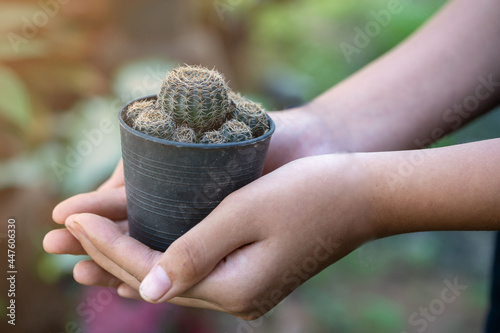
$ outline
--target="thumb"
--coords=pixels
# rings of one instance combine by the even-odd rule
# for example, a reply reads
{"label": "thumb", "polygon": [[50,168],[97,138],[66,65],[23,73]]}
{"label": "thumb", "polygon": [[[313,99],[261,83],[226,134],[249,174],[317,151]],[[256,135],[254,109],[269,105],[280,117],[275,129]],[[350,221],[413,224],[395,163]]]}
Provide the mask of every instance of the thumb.
{"label": "thumb", "polygon": [[234,193],[221,202],[212,213],[181,237],[172,243],[141,283],[139,291],[144,300],[155,303],[167,301],[174,297],[181,295],[208,275],[217,265],[220,261],[232,252],[243,246],[257,241],[259,237],[258,228],[252,223],[253,219],[249,213],[245,211],[245,205],[238,198],[234,199]]}

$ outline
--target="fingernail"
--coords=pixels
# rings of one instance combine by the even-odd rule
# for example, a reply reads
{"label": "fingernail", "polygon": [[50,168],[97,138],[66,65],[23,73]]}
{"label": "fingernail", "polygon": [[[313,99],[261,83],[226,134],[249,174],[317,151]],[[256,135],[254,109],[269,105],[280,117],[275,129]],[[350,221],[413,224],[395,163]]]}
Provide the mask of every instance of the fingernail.
{"label": "fingernail", "polygon": [[161,266],[157,265],[151,271],[145,278],[142,282],[139,289],[141,297],[146,300],[151,302],[155,302],[159,300],[163,296],[164,296],[171,286],[171,282],[168,276]]}
{"label": "fingernail", "polygon": [[78,240],[79,240],[76,230],[78,229],[77,225],[79,224],[74,220],[76,219],[72,219],[68,221],[66,221],[65,225],[68,231]]}

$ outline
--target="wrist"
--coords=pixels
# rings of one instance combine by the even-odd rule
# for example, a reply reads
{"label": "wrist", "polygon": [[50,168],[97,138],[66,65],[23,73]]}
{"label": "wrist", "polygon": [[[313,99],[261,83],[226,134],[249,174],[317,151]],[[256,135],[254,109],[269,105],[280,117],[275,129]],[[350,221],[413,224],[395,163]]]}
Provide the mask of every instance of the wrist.
{"label": "wrist", "polygon": [[378,233],[377,226],[372,203],[373,184],[370,179],[371,174],[365,159],[367,154],[351,153],[344,154],[334,154],[315,157],[319,159],[322,158],[329,162],[324,164],[323,173],[323,177],[317,183],[318,189],[322,189],[330,194],[323,196],[329,199],[324,202],[325,210],[330,211],[331,217],[338,213],[342,221],[335,219],[328,220],[331,227],[335,230],[336,225],[340,223],[349,225],[344,238],[349,239],[354,249],[366,242],[377,238]]}
{"label": "wrist", "polygon": [[[432,221],[428,217],[422,218],[428,204],[424,202],[431,197],[430,189],[425,189],[432,167],[432,161],[428,160],[428,150],[416,151],[403,151],[368,153],[362,154],[364,163],[368,176],[368,182],[367,186],[370,210],[370,219],[375,239],[406,233],[427,231],[425,225]],[[416,168],[412,163],[417,157],[422,159],[420,168]]]}
{"label": "wrist", "polygon": [[335,137],[323,118],[308,104],[302,106],[282,111],[269,112],[270,117],[273,119],[276,125],[276,130],[272,138],[271,144],[269,148],[268,160],[266,162],[266,172],[269,172],[287,163],[300,158],[346,151],[340,141]]}
{"label": "wrist", "polygon": [[369,191],[372,224],[377,238],[406,233],[426,231],[465,230],[498,230],[500,211],[498,204],[500,197],[498,190],[500,180],[494,176],[498,168],[500,140],[496,139],[442,148],[362,154],[367,171],[369,183],[366,187]]}

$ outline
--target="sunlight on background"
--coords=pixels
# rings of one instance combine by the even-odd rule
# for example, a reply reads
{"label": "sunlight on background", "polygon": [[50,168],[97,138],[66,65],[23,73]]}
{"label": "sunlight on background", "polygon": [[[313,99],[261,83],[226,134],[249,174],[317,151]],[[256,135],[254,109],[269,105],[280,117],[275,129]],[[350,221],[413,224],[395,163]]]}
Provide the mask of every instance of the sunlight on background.
{"label": "sunlight on background", "polygon": [[[13,0],[0,2],[0,202],[3,220],[14,215],[18,221],[18,300],[19,332],[135,332],[299,332],[392,332],[411,331],[408,317],[422,306],[427,306],[445,286],[443,281],[457,279],[469,287],[446,310],[432,328],[445,332],[471,332],[480,330],[487,305],[488,275],[491,257],[492,235],[488,233],[428,233],[400,236],[367,244],[308,282],[289,297],[271,314],[256,322],[246,323],[227,315],[166,305],[155,306],[121,299],[112,293],[79,286],[72,279],[71,270],[78,257],[47,255],[40,246],[44,234],[55,226],[51,219],[51,209],[60,201],[72,195],[94,189],[109,176],[120,157],[118,110],[128,101],[157,91],[167,70],[184,63],[215,67],[230,80],[230,86],[264,103],[268,110],[278,110],[307,102],[388,50],[415,30],[446,1],[401,1],[401,10],[373,31],[363,45],[355,45],[356,34],[378,19],[372,14],[387,9],[389,1],[376,0],[335,1],[331,0],[308,1],[304,0],[259,1],[254,0],[179,1],[167,0],[127,1]],[[470,126],[460,133],[445,139],[441,144],[450,144],[496,136],[500,115],[496,112]],[[0,315],[5,316],[6,295],[0,295]],[[357,50],[346,55],[346,44]],[[2,251],[7,243],[0,239]]]}

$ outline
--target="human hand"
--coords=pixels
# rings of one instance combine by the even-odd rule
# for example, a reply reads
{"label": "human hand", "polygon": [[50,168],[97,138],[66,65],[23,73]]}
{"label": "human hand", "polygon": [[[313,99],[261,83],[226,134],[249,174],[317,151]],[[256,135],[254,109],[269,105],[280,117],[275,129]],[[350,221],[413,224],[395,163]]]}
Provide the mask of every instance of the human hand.
{"label": "human hand", "polygon": [[[308,112],[307,107],[301,107],[283,111],[269,113],[276,125],[276,131],[273,136],[268,153],[264,173],[270,172],[280,166],[300,157],[325,153],[335,149],[329,145],[320,143],[328,134],[321,121],[316,117]],[[129,229],[126,220],[126,199],[124,183],[123,162],[120,161],[112,176],[94,192],[77,195],[64,201],[53,210],[53,218],[55,222],[63,225],[68,215],[82,213],[92,213],[106,217],[116,222],[125,232]],[[59,229],[49,232],[44,243],[49,252],[57,254],[69,253],[78,254],[85,254],[84,250],[76,239],[65,229]],[[87,267],[88,263],[85,261],[78,265]]]}
{"label": "human hand", "polygon": [[[128,226],[125,220],[127,218],[126,205],[126,198],[124,181],[123,162],[121,159],[111,177],[106,181],[95,191],[87,193],[76,195],[62,202],[54,208],[52,216],[54,221],[59,224],[63,224],[69,215],[88,212],[104,216],[117,222],[124,230],[128,230]],[[50,231],[45,237],[43,242],[44,248],[47,252],[57,254],[64,254],[68,253],[76,255],[86,254],[80,243],[76,240],[66,228]]]}
{"label": "human hand", "polygon": [[[79,239],[80,247],[61,242],[57,246],[54,235],[49,233],[44,242],[45,250],[54,253],[88,253],[94,261],[84,261],[75,267],[74,274],[77,281],[84,284],[116,286],[121,296],[139,298],[139,287],[143,297],[150,302],[168,301],[176,304],[220,310],[246,319],[257,318],[269,310],[302,283],[370,238],[372,233],[366,220],[368,207],[362,184],[364,173],[354,154],[300,159],[274,171],[228,196],[209,216],[171,245],[165,253],[154,251],[128,236],[123,222],[118,224],[113,221],[121,218],[117,203],[123,199],[121,210],[125,211],[123,187],[104,189],[72,199],[58,206],[53,215],[59,223],[64,216],[67,229]],[[72,215],[84,211],[88,213]]]}

